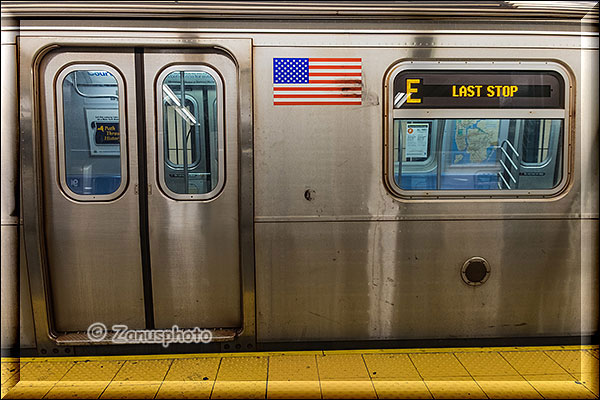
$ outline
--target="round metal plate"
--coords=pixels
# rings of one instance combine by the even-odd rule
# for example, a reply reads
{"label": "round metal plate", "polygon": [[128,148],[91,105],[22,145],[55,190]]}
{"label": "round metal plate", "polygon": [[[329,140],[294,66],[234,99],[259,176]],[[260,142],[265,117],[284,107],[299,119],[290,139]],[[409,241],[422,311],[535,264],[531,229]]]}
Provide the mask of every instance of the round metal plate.
{"label": "round metal plate", "polygon": [[465,283],[471,286],[477,286],[481,285],[486,282],[489,278],[491,270],[489,263],[484,258],[480,257],[471,257],[462,265],[461,270],[461,277]]}

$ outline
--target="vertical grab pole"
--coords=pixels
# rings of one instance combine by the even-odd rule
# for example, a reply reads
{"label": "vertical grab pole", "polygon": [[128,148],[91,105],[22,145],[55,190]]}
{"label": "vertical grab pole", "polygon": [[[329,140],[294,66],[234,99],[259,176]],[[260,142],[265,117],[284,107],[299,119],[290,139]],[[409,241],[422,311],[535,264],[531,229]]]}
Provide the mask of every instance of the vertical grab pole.
{"label": "vertical grab pole", "polygon": [[[399,121],[397,125],[396,124],[396,120],[393,120],[393,129],[396,130],[396,126],[399,128],[397,128],[398,134],[397,133],[398,141],[398,172],[397,185],[402,189],[402,172],[403,152],[403,148],[405,139],[404,135],[402,131],[402,123]],[[392,173],[394,172],[392,167]]]}
{"label": "vertical grab pole", "polygon": [[[183,156],[183,165],[184,177],[185,193],[187,194],[189,191],[188,163],[187,150],[187,131],[185,128],[185,120],[183,120],[182,123]],[[180,93],[180,102],[182,109],[182,114],[185,107],[185,91],[184,80],[185,72],[180,70],[180,84],[181,88]]]}
{"label": "vertical grab pole", "polygon": [[[442,165],[443,147],[443,141],[444,133],[446,129],[447,120],[445,118],[442,123],[437,123],[441,126],[436,128],[436,147],[434,157],[436,161],[436,189],[439,190],[441,189],[442,173],[443,163]],[[432,133],[433,131],[433,122],[432,124]],[[456,121],[454,121],[455,126],[456,128]]]}
{"label": "vertical grab pole", "polygon": [[[205,85],[203,88],[203,103],[204,125],[205,150],[206,166],[206,171],[208,172],[207,179],[207,192],[210,192],[212,189],[212,169],[211,146],[211,142],[209,120],[208,95],[208,91]],[[215,125],[217,122],[215,118]]]}

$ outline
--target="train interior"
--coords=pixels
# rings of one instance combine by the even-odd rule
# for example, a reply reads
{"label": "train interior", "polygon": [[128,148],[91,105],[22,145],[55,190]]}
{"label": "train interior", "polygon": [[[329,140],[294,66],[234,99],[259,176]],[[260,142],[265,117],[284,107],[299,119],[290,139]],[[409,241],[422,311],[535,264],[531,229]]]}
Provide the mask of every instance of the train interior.
{"label": "train interior", "polygon": [[[117,81],[110,72],[101,70],[80,70],[71,72],[65,77],[62,88],[64,116],[66,177],[68,188],[75,193],[83,195],[96,194],[104,195],[114,193],[121,186],[121,173],[118,101],[119,97]],[[168,75],[163,82],[164,147],[163,164],[166,187],[173,192],[182,194],[207,193],[213,190],[218,180],[216,83],[209,73],[176,71]],[[181,98],[185,98],[185,106],[181,106]]]}
{"label": "train interior", "polygon": [[[166,76],[162,86],[163,92],[164,138],[164,169],[165,183],[172,192],[183,194],[202,193],[209,193],[214,189],[218,180],[217,135],[217,109],[216,84],[211,75],[205,72],[193,72],[175,71]],[[181,98],[185,98],[185,106],[182,106]]]}
{"label": "train interior", "polygon": [[560,182],[562,174],[561,146],[563,133],[562,120],[554,119],[443,119],[428,120],[394,119],[394,180],[402,190],[499,190],[522,189],[552,189]]}

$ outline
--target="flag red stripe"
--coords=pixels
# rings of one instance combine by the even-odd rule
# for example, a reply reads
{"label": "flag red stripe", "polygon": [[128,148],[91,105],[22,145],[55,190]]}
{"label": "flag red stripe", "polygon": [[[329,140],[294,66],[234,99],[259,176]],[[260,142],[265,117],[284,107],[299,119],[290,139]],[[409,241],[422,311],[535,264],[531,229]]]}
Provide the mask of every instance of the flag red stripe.
{"label": "flag red stripe", "polygon": [[274,98],[360,98],[362,94],[296,94],[286,95],[278,94],[274,94]]}
{"label": "flag red stripe", "polygon": [[353,105],[362,104],[360,100],[355,101],[357,102],[333,102],[335,101],[329,102],[278,102],[274,102],[274,105]]}
{"label": "flag red stripe", "polygon": [[309,58],[309,62],[313,61],[314,62],[360,62],[363,60],[360,58]]}
{"label": "flag red stripe", "polygon": [[312,87],[274,87],[274,91],[314,91],[331,90],[335,90],[339,91],[344,90],[361,90],[361,86],[353,87],[347,87],[349,86],[341,87],[322,87],[314,86]]}
{"label": "flag red stripe", "polygon": [[341,84],[361,84],[361,80],[314,80],[309,82],[310,85],[310,83],[314,84],[319,83],[325,83],[332,84],[330,83]]}

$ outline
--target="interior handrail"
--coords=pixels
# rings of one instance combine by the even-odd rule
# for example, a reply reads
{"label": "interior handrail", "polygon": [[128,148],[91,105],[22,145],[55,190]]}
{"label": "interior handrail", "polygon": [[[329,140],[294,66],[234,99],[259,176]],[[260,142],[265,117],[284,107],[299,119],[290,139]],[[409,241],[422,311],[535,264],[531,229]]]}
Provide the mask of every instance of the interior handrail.
{"label": "interior handrail", "polygon": [[517,183],[516,179],[515,179],[506,165],[501,159],[500,162],[504,169],[511,179],[515,184]]}
{"label": "interior handrail", "polygon": [[[503,161],[503,157],[507,160],[515,171],[518,172],[518,168],[517,164],[513,161],[513,157],[516,157],[517,161],[520,156],[516,149],[509,140],[504,140],[500,145],[495,147],[496,149],[500,149],[501,155],[499,161],[503,169],[503,171],[498,172],[498,177],[500,178],[498,182],[498,188],[502,190],[502,184],[503,182],[507,189],[511,189],[510,184],[504,177],[503,172],[506,172],[510,179],[514,184],[517,184],[517,181],[515,177],[511,172],[511,168]],[[507,148],[514,154],[511,156],[503,144],[507,143]]]}
{"label": "interior handrail", "polygon": [[517,158],[520,157],[519,153],[517,151],[513,146],[510,141],[506,140],[504,140],[501,145],[501,147],[505,144],[503,143],[507,143],[511,149],[514,153]]}

